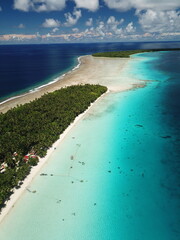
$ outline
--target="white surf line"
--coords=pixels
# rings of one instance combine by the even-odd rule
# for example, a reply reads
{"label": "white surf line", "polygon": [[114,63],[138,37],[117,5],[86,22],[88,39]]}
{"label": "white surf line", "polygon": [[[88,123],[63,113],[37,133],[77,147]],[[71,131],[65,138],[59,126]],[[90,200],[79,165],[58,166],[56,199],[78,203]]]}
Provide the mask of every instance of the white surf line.
{"label": "white surf line", "polygon": [[73,71],[74,71],[79,68],[82,62],[81,59],[83,56],[87,56],[85,55],[84,55],[82,56],[81,56],[77,58],[78,60],[78,64],[71,70],[70,70],[67,72],[57,77],[53,80],[49,82],[46,84],[44,84],[38,87],[36,87],[23,94],[22,94],[15,96],[9,98],[1,102],[0,101],[0,105],[4,105],[3,104],[18,98],[23,97],[29,94],[34,93],[42,89],[43,88],[55,83],[64,78],[65,76]]}

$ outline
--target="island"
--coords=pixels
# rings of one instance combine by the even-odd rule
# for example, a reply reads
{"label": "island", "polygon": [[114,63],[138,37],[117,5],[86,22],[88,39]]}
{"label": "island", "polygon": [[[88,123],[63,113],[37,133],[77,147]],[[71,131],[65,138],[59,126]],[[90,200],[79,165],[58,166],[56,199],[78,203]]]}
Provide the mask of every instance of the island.
{"label": "island", "polygon": [[9,199],[15,188],[18,188],[22,185],[23,181],[30,172],[32,167],[38,164],[39,159],[45,156],[49,148],[51,148],[53,143],[59,139],[59,137],[70,124],[74,121],[76,117],[82,113],[98,98],[108,90],[105,86],[86,84],[84,85],[78,85],[60,89],[44,95],[40,98],[23,105],[20,105],[6,112],[0,114],[0,178],[0,208],[5,207],[5,202]]}
{"label": "island", "polygon": [[120,51],[116,51],[104,52],[96,53],[92,54],[92,56],[97,57],[109,57],[116,58],[114,57],[121,58],[128,58],[133,54],[148,52],[166,51],[179,51],[180,49],[180,48],[169,48],[167,49],[144,49],[132,50]]}
{"label": "island", "polygon": [[138,87],[145,86],[145,82],[130,78],[122,78],[120,73],[130,60],[130,56],[137,53],[163,51],[176,51],[180,49],[158,49],[134,50],[110,52],[96,53],[91,56],[84,56],[80,58],[81,63],[79,68],[66,74],[60,81],[34,92],[5,103],[5,107],[0,114],[0,183],[1,187],[0,192],[0,211],[4,208],[13,193],[23,184],[24,180],[32,172],[32,167],[37,165],[46,155],[48,150],[52,149],[52,145],[60,138],[62,134],[78,116],[86,111],[93,102],[94,102],[108,90],[112,92],[126,91]]}

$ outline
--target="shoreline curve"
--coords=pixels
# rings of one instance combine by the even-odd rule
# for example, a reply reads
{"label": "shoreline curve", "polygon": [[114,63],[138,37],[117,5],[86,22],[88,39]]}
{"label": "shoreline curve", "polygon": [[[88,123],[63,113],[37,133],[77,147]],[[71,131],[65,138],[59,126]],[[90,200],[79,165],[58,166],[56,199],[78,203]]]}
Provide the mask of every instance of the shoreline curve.
{"label": "shoreline curve", "polygon": [[43,166],[49,159],[55,148],[61,143],[68,133],[78,122],[81,119],[86,115],[90,108],[96,104],[100,101],[102,101],[105,96],[111,92],[117,92],[126,91],[137,88],[145,86],[147,84],[143,81],[139,81],[136,79],[130,79],[121,76],[122,71],[126,68],[128,62],[133,59],[101,58],[96,58],[89,56],[83,56],[79,58],[80,64],[75,67],[71,71],[67,72],[63,78],[60,77],[56,83],[43,87],[39,91],[35,92],[27,93],[26,96],[21,96],[17,99],[11,100],[1,105],[0,106],[0,111],[5,112],[19,104],[23,104],[31,101],[42,96],[44,94],[48,92],[52,92],[63,87],[80,84],[100,84],[106,86],[108,89],[108,91],[99,97],[95,102],[91,104],[87,110],[78,116],[76,118],[73,123],[68,126],[68,127],[56,142],[52,146],[48,151],[46,156],[44,158],[40,158],[38,165],[32,168],[30,174],[24,179],[23,183],[19,189],[15,189],[9,200],[6,202],[6,206],[1,210],[0,217],[0,222],[2,222],[7,215],[8,215],[15,204],[32,181],[39,172]]}

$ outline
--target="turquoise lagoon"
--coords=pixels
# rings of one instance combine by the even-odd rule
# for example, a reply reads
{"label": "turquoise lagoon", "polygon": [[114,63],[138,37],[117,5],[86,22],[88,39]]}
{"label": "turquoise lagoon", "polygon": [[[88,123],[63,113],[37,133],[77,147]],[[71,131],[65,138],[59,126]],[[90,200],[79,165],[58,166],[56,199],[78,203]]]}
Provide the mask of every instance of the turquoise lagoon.
{"label": "turquoise lagoon", "polygon": [[[119,93],[110,93],[94,104],[88,113],[67,135],[63,141],[53,153],[39,174],[29,186],[29,190],[37,193],[26,191],[9,214],[0,225],[0,238],[4,240],[97,240],[174,240],[180,239],[179,224],[179,171],[178,132],[175,117],[167,108],[168,85],[172,87],[172,72],[163,70],[159,63],[170,58],[170,53],[166,52],[160,53],[146,53],[134,55],[126,70],[126,76],[149,81],[146,87]],[[176,70],[174,80],[177,90],[177,76],[180,70]],[[171,53],[174,59],[177,54]],[[41,173],[48,174],[40,177]]]}

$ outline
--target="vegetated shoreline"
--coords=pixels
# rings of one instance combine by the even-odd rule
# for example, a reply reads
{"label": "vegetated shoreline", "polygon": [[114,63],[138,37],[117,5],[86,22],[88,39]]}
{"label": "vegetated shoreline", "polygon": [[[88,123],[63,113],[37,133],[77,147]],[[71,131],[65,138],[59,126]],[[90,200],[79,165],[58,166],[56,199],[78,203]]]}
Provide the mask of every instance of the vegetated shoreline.
{"label": "vegetated shoreline", "polygon": [[[106,59],[106,66],[108,62],[109,69],[103,65],[105,60],[104,60],[96,58],[90,55],[85,55],[78,58],[78,65],[76,66],[71,70],[64,74],[59,76],[60,77],[55,80],[57,81],[52,81],[48,84],[38,87],[35,91],[31,91],[21,95],[10,98],[0,103],[0,112],[4,113],[13,108],[19,105],[27,103],[41,97],[42,96],[47,93],[53,92],[64,87],[75,85],[84,84],[100,84],[107,87],[106,82],[102,84],[102,80],[108,75],[112,73],[114,73],[109,70],[116,65],[119,64],[116,68],[120,71],[127,63],[130,59],[111,58],[111,59],[110,63],[108,59]],[[103,74],[104,71],[106,71],[106,75]],[[102,72],[99,71],[99,68],[101,68]],[[113,64],[111,64],[112,62],[113,60]]]}
{"label": "vegetated shoreline", "polygon": [[[52,84],[47,87],[44,92],[37,96],[40,98],[42,94],[50,92],[54,92],[54,91],[63,87],[75,85],[79,84],[83,85],[88,83],[93,84],[97,83],[97,78],[99,83],[99,76],[96,76],[96,73],[92,72],[92,67],[96,67],[101,75],[101,80],[104,80],[104,72],[101,68],[105,66],[105,61],[109,67],[108,70],[106,65],[105,69],[108,71],[105,74],[110,73],[110,69],[116,65],[118,70],[118,77],[119,75],[119,71],[124,68],[124,67],[129,60],[117,59],[109,61],[107,59],[102,61],[103,60],[97,60],[90,56],[82,56],[81,59],[81,64],[73,71],[68,72],[63,79],[63,84],[56,82],[54,88],[48,89],[54,85]],[[105,94],[108,94],[109,90],[97,99],[85,112],[76,117],[73,123],[69,125],[65,131],[60,135],[60,139],[56,141],[50,149],[49,149],[45,158],[41,158],[37,166],[31,168],[31,171],[23,181],[23,182],[19,189],[12,189],[14,190],[9,200],[5,202],[6,204],[2,209],[0,215],[0,223],[14,206],[16,202],[20,197],[34,178],[38,173],[42,167],[47,161],[57,145],[61,142],[70,130],[70,129],[74,127],[81,118],[84,117],[89,110],[96,102],[101,100]],[[24,99],[19,97],[18,105],[24,104],[36,99],[37,95],[32,96],[39,91],[27,94],[31,97]],[[5,103],[6,107],[4,112],[6,112],[10,109],[17,106],[16,99],[11,101],[16,104],[8,106],[10,101]],[[126,91],[135,87],[133,86],[129,87],[129,85],[125,87]],[[82,79],[78,81],[74,81],[77,77]],[[123,86],[122,91],[125,91]]]}
{"label": "vegetated shoreline", "polygon": [[[62,87],[70,86],[70,85],[80,84],[79,82],[74,81],[73,77],[74,73],[78,72],[82,70],[82,71],[85,69],[83,69],[87,62],[89,62],[90,55],[85,55],[77,58],[78,62],[78,64],[69,71],[66,73],[61,75],[55,79],[46,84],[44,84],[29,91],[19,95],[11,97],[0,102],[0,112],[5,112],[14,107],[20,104],[23,104],[33,100],[40,97],[44,94],[50,92],[52,92],[61,88]],[[130,56],[134,54],[146,52],[165,51],[171,51],[180,50],[180,48],[174,48],[170,49],[159,49],[131,50],[121,51],[107,52],[103,52],[92,54],[92,56],[96,58],[100,57],[113,58],[111,59],[119,58],[123,59],[127,61]],[[91,83],[89,82],[84,82],[86,83]],[[83,82],[82,82],[83,85],[85,83]],[[73,80],[73,84],[72,83]]]}
{"label": "vegetated shoreline", "polygon": [[82,64],[81,58],[82,60],[85,56],[85,55],[77,58],[78,62],[79,63],[70,70],[56,78],[45,84],[41,85],[21,94],[10,97],[0,101],[0,112],[2,112],[3,113],[20,104],[28,103],[28,102],[40,97],[44,94],[47,93],[57,90],[62,87],[67,87],[63,83],[61,87],[61,83],[59,84],[60,86],[58,87],[55,86],[60,82],[68,75],[79,69]]}
{"label": "vegetated shoreline", "polygon": [[[40,158],[40,160],[37,166],[32,168],[31,172],[26,178],[23,182],[23,183],[19,189],[15,189],[14,193],[11,196],[10,200],[7,201],[6,205],[2,210],[0,216],[0,223],[4,218],[10,211],[14,206],[16,202],[20,197],[25,190],[26,190],[28,186],[34,178],[39,172],[42,167],[48,160],[50,156],[55,149],[59,144],[64,138],[70,130],[70,129],[74,127],[80,119],[84,117],[89,110],[96,102],[101,100],[107,93],[108,95],[109,89],[108,92],[105,93],[101,96],[93,103],[91,105],[87,110],[75,118],[74,122],[70,124],[64,132],[60,135],[60,139],[55,142],[52,147],[48,150],[47,154],[44,158]],[[126,88],[121,90],[121,91],[128,90],[139,87],[145,86],[145,84],[143,84],[139,83],[139,85],[132,83],[130,88],[126,86]],[[71,84],[69,85],[72,85],[72,81]]]}
{"label": "vegetated shoreline", "polygon": [[47,163],[47,162],[52,154],[56,149],[58,146],[64,139],[68,134],[72,128],[76,126],[79,121],[84,118],[93,106],[93,105],[99,103],[97,102],[101,100],[109,93],[108,89],[107,92],[104,93],[92,103],[91,104],[84,112],[77,116],[73,122],[66,128],[64,132],[60,135],[58,140],[53,144],[51,148],[49,148],[45,157],[39,159],[38,165],[32,167],[30,174],[24,179],[23,183],[20,187],[19,189],[14,189],[14,191],[10,198],[6,203],[5,207],[3,207],[0,213],[0,224],[4,219],[8,214],[9,214],[11,210],[15,205],[19,198],[21,197],[25,190],[28,190],[28,187],[33,180],[41,170],[45,163]]}
{"label": "vegetated shoreline", "polygon": [[151,52],[168,51],[179,51],[180,49],[180,48],[169,48],[167,49],[145,49],[131,50],[119,51],[105,52],[101,52],[92,54],[92,56],[97,57],[104,57],[121,58],[129,58],[131,55],[140,53]]}
{"label": "vegetated shoreline", "polygon": [[[42,96],[43,94],[55,91],[63,87],[79,84],[91,83],[88,78],[88,82],[81,79],[81,83],[73,77],[75,74],[79,77],[79,73],[84,72],[84,69],[86,65],[90,63],[94,68],[96,63],[95,61],[94,67],[92,62],[91,64],[92,57],[94,57],[94,61],[98,60],[98,57],[102,57],[114,59],[114,60],[119,58],[120,59],[125,61],[129,61],[130,56],[134,54],[146,52],[165,51],[169,51],[180,50],[179,48],[175,48],[177,49],[156,49],[134,50],[119,51],[109,52],[104,52],[96,53],[91,55],[87,55],[81,56],[77,58],[78,62],[78,64],[69,71],[68,72],[61,75],[55,79],[46,84],[44,84],[29,91],[19,95],[11,97],[0,102],[0,112],[4,113],[5,112],[12,108],[17,106],[18,105],[26,103],[31,101]],[[94,82],[91,84],[97,84],[95,83],[102,84],[98,82]],[[85,72],[85,79],[87,74]]]}

